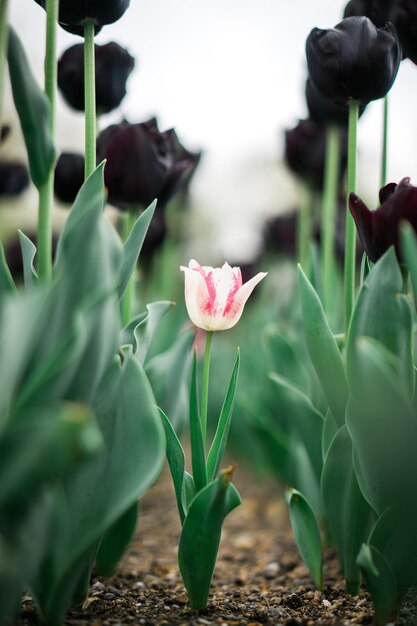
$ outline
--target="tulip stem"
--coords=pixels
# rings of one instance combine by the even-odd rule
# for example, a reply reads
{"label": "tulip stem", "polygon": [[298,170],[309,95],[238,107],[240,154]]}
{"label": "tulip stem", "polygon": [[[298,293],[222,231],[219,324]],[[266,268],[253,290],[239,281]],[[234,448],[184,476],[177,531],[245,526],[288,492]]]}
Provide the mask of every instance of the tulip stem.
{"label": "tulip stem", "polygon": [[201,422],[204,446],[206,443],[207,425],[208,403],[209,378],[210,360],[213,331],[206,331],[206,339],[204,359],[203,368],[202,389],[201,412]]}
{"label": "tulip stem", "polygon": [[324,178],[323,204],[322,211],[322,260],[323,282],[323,295],[324,308],[327,314],[331,306],[333,293],[332,284],[334,265],[335,229],[337,201],[339,173],[340,149],[340,137],[339,130],[337,126],[330,125],[327,129],[326,142],[326,154]]}
{"label": "tulip stem", "polygon": [[297,225],[297,238],[298,256],[299,262],[306,272],[309,259],[309,248],[311,232],[311,192],[310,188],[307,184],[301,183],[300,188],[300,192],[299,209]]}
{"label": "tulip stem", "polygon": [[381,188],[385,186],[387,181],[387,174],[388,152],[388,128],[389,108],[389,104],[388,93],[384,99],[383,125],[383,132],[382,153],[381,176],[381,182],[380,186]]}
{"label": "tulip stem", "polygon": [[88,178],[95,169],[96,165],[96,104],[95,81],[95,48],[94,44],[95,24],[92,19],[87,19],[84,24],[84,74],[85,96],[85,178]]}
{"label": "tulip stem", "polygon": [[9,0],[0,0],[0,43],[1,41],[0,50],[0,131],[1,129],[1,122],[3,110],[4,89],[5,79],[5,72],[8,42],[8,4]]}
{"label": "tulip stem", "polygon": [[359,103],[352,99],[349,103],[348,155],[347,190],[346,227],[345,238],[344,290],[345,331],[348,331],[353,310],[355,297],[355,274],[356,252],[356,231],[354,221],[349,209],[349,198],[351,193],[356,193],[357,175],[357,126],[359,110]]}
{"label": "tulip stem", "polygon": [[[134,302],[136,282],[136,268],[135,268],[126,287],[126,289],[122,299],[122,318],[123,326],[126,326],[130,322],[134,306]],[[122,238],[124,242],[127,240],[136,221],[138,212],[136,208],[130,210],[123,216],[122,227]]]}
{"label": "tulip stem", "polygon": [[[39,190],[38,235],[38,256],[37,269],[39,278],[48,281],[52,278],[52,217],[55,163],[53,164],[46,182]],[[46,0],[46,12],[47,16],[46,29],[45,74],[45,92],[50,104],[50,126],[53,137],[55,129],[55,109],[57,81],[56,42],[56,36],[59,4],[58,0]]]}

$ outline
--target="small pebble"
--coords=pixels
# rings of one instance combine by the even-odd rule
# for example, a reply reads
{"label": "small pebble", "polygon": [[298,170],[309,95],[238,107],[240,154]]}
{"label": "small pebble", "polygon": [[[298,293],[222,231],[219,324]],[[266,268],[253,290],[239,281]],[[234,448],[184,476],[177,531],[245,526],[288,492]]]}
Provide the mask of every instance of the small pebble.
{"label": "small pebble", "polygon": [[332,606],[330,601],[326,600],[328,599],[324,599],[323,598],[322,603],[326,608],[330,608]]}
{"label": "small pebble", "polygon": [[279,571],[280,567],[278,563],[274,561],[267,564],[264,570],[264,574],[265,578],[270,579],[275,578],[277,575]]}

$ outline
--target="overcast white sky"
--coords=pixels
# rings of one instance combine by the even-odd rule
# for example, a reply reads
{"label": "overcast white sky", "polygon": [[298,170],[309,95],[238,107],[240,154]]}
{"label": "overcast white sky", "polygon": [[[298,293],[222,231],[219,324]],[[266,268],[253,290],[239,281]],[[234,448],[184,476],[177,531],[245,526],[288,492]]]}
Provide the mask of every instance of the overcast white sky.
{"label": "overcast white sky", "polygon": [[[227,250],[244,247],[263,215],[286,209],[294,196],[294,189],[277,165],[281,150],[283,129],[306,115],[303,92],[306,73],[304,51],[305,39],[313,26],[330,27],[340,20],[345,2],[338,0],[156,0],[131,0],[131,7],[118,23],[104,28],[97,38],[97,44],[115,40],[126,46],[137,59],[137,67],[129,82],[129,92],[121,110],[102,123],[126,116],[132,121],[141,121],[154,114],[158,115],[161,128],[175,126],[184,143],[191,148],[204,148],[206,155],[194,187],[196,203],[202,213],[222,222],[220,248]],[[391,98],[391,113],[389,178],[394,181],[409,174],[417,185],[417,67],[407,61],[402,64]],[[378,185],[382,103],[376,102],[361,121],[359,143],[361,155],[359,187],[371,201],[375,199]],[[33,0],[19,0],[11,3],[11,20],[22,37],[38,76],[42,77],[44,13]],[[58,142],[61,149],[73,149],[82,146],[82,118],[67,109],[61,100],[59,109]],[[59,29],[59,51],[81,40]]]}

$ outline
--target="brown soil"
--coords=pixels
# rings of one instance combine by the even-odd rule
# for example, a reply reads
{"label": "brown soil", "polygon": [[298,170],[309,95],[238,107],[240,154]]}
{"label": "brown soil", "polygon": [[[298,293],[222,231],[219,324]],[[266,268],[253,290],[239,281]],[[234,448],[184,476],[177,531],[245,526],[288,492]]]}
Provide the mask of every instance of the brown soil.
{"label": "brown soil", "polygon": [[[221,626],[311,626],[318,624],[325,626],[352,626],[372,623],[373,615],[368,595],[364,593],[359,597],[346,596],[336,560],[331,552],[326,553],[325,586],[323,593],[315,591],[307,570],[301,562],[289,531],[286,507],[276,485],[272,482],[259,484],[236,481],[244,503],[231,514],[225,523],[219,557],[213,580],[209,606],[203,611],[192,611],[187,605],[187,597],[179,574],[176,557],[176,548],[180,529],[170,477],[165,472],[159,481],[143,498],[138,533],[117,574],[110,580],[94,579],[89,596],[83,606],[70,611],[66,624],[73,626],[123,626],[129,624],[151,626],[203,626],[213,624]],[[36,623],[32,601],[27,596],[23,601],[21,625],[25,626]],[[397,623],[406,626],[417,624],[417,614],[407,605]]]}

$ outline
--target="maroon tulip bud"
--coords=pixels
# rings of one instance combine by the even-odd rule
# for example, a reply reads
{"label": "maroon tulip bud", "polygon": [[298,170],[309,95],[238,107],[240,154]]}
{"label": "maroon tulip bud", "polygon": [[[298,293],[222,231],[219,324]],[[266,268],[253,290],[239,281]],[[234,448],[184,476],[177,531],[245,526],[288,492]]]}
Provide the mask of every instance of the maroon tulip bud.
{"label": "maroon tulip bud", "polygon": [[[107,113],[118,107],[126,94],[126,82],[135,65],[134,59],[126,49],[113,41],[105,45],[95,45],[95,63],[96,109],[99,114]],[[84,44],[76,44],[64,52],[58,63],[58,85],[65,100],[75,110],[84,111]]]}
{"label": "maroon tulip bud", "polygon": [[417,233],[417,188],[410,184],[410,178],[404,178],[399,184],[391,183],[382,188],[379,193],[381,206],[375,211],[369,210],[362,200],[355,194],[351,194],[349,201],[349,207],[356,224],[359,236],[365,250],[370,260],[375,262],[387,251],[390,246],[395,246],[397,257],[401,259],[399,243],[401,221],[408,221]]}
{"label": "maroon tulip bud", "polygon": [[54,186],[54,192],[56,197],[62,202],[72,204],[74,201],[84,181],[84,159],[83,155],[75,153],[62,153],[59,158],[55,169]]}
{"label": "maroon tulip bud", "polygon": [[389,21],[393,22],[393,16],[398,0],[350,0],[347,5],[344,12],[343,18],[355,16],[366,16],[378,27],[382,27]]}

